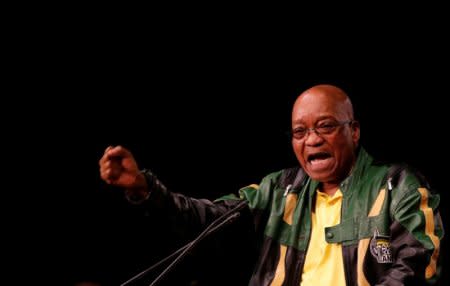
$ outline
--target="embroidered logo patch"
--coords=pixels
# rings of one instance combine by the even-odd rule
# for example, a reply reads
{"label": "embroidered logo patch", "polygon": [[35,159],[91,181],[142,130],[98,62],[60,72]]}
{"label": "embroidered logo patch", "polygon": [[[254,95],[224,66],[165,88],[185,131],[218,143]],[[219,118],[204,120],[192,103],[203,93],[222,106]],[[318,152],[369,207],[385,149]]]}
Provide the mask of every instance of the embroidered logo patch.
{"label": "embroidered logo patch", "polygon": [[372,238],[370,242],[370,251],[373,257],[375,257],[378,263],[392,263],[392,255],[390,242],[390,238],[391,237],[387,236],[380,235],[378,230],[376,229]]}

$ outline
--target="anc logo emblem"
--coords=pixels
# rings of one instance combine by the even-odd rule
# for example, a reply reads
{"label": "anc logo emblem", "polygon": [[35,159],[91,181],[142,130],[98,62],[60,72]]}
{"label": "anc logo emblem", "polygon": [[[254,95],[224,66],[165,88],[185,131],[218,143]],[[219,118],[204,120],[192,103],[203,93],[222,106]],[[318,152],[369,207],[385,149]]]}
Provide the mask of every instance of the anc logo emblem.
{"label": "anc logo emblem", "polygon": [[380,235],[378,229],[376,229],[372,238],[370,242],[370,251],[372,255],[376,259],[378,263],[392,263],[392,255],[390,241],[390,237],[388,236]]}

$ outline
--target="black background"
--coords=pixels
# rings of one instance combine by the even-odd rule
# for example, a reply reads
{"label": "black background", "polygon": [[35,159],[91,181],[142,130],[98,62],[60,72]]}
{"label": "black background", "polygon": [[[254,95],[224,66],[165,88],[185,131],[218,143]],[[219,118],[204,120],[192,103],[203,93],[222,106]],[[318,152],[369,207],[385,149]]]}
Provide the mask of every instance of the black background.
{"label": "black background", "polygon": [[[254,7],[245,10],[212,8],[208,12],[185,13],[183,8],[155,9],[147,15],[136,15],[115,7],[114,11],[96,9],[91,14],[88,8],[79,13],[63,12],[24,26],[11,44],[14,55],[10,73],[14,86],[12,107],[18,110],[12,118],[11,143],[21,152],[14,152],[14,166],[24,175],[13,181],[26,184],[27,203],[15,200],[13,206],[21,212],[25,222],[20,229],[22,245],[28,246],[22,256],[34,267],[39,266],[39,275],[49,283],[69,285],[80,279],[98,280],[107,285],[116,285],[169,253],[180,242],[160,231],[157,217],[140,218],[132,211],[119,190],[106,187],[99,178],[98,162],[106,146],[121,144],[132,151],[141,167],[152,169],[171,190],[198,197],[213,198],[238,190],[242,186],[258,182],[265,174],[296,164],[286,132],[289,128],[292,103],[300,92],[314,84],[329,83],[343,87],[353,100],[357,118],[361,124],[361,142],[374,157],[394,161],[406,161],[423,172],[441,196],[444,222],[449,219],[445,207],[450,202],[444,182],[448,168],[447,113],[449,50],[444,38],[444,23],[437,9],[404,13],[399,10],[372,15],[362,12],[352,19],[344,19],[315,9],[312,19],[304,19],[305,11],[294,12],[270,7]],[[201,259],[190,258],[172,273],[167,282],[175,285],[202,277],[201,266],[208,271],[217,263],[210,256]],[[426,13],[432,21],[421,21]],[[230,271],[240,271],[230,264]]]}

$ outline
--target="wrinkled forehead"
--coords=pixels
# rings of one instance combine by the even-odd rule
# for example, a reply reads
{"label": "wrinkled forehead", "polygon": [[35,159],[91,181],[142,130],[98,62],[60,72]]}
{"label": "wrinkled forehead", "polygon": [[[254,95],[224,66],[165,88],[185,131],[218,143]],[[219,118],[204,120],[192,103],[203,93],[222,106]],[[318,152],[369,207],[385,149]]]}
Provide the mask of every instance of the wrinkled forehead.
{"label": "wrinkled forehead", "polygon": [[352,119],[352,110],[351,105],[345,97],[332,95],[324,93],[316,92],[314,93],[306,93],[301,95],[295,102],[292,113],[292,118],[293,122],[296,121],[324,118],[334,118],[340,120]]}

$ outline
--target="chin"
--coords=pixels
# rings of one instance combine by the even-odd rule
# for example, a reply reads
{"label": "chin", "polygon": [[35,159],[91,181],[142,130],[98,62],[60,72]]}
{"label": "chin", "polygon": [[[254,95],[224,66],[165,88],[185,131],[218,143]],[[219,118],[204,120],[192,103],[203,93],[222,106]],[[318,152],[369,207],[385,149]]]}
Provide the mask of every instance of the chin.
{"label": "chin", "polygon": [[334,180],[330,173],[326,173],[320,172],[322,173],[312,172],[307,172],[308,174],[311,178],[312,179],[316,181],[325,182],[330,182]]}
{"label": "chin", "polygon": [[314,173],[308,172],[307,172],[310,178],[317,181],[324,181],[326,178],[327,177],[321,174],[319,174],[312,172]]}

